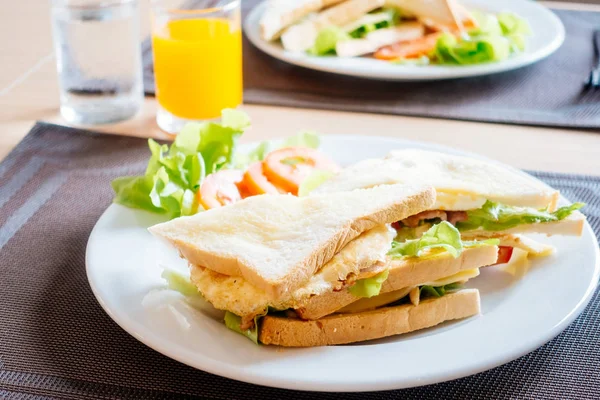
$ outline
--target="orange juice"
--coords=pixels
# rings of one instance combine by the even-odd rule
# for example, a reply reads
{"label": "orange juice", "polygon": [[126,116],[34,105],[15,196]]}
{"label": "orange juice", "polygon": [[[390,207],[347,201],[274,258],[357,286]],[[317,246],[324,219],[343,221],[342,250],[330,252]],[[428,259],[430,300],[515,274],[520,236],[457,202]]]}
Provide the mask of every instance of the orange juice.
{"label": "orange juice", "polygon": [[195,120],[218,118],[223,108],[235,108],[242,103],[242,47],[241,28],[232,26],[230,20],[219,18],[205,18],[203,19],[183,19],[169,21],[163,32],[153,33],[152,40],[154,56],[154,68],[156,87],[156,96],[160,106],[176,117]]}

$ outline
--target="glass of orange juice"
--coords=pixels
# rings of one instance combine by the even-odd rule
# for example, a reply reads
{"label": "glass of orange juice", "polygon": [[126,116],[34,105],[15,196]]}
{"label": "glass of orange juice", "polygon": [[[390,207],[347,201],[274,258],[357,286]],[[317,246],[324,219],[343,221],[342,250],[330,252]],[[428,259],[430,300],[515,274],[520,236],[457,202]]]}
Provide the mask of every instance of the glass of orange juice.
{"label": "glass of orange juice", "polygon": [[161,129],[171,133],[179,132],[185,123],[192,121],[212,120],[219,117],[222,109],[238,107],[242,102],[242,48],[240,0],[182,0],[152,0],[152,39],[156,93],[158,105],[157,122]]}

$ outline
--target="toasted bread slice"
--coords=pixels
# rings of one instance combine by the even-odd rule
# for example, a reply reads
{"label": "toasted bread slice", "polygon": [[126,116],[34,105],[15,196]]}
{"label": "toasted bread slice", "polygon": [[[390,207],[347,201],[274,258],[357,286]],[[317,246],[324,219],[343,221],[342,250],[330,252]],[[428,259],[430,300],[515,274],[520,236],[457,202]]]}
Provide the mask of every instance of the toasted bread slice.
{"label": "toasted bread slice", "polygon": [[282,43],[285,49],[290,51],[301,52],[305,51],[314,45],[317,36],[321,29],[330,26],[342,26],[360,17],[368,12],[380,7],[384,5],[384,0],[347,0],[320,13],[313,18],[310,18],[285,30],[281,37]]}
{"label": "toasted bread slice", "polygon": [[467,289],[451,293],[439,298],[424,300],[417,307],[411,304],[392,307],[385,307],[370,311],[354,314],[336,314],[314,321],[271,316],[267,315],[262,319],[258,337],[260,342],[267,345],[276,345],[288,347],[306,347],[345,344],[381,338],[410,332],[434,326],[449,320],[460,319],[479,314],[480,310],[480,301],[479,292],[475,289]]}
{"label": "toasted bread slice", "polygon": [[152,233],[169,241],[192,264],[201,266],[226,275],[243,277],[251,284],[263,290],[270,296],[275,299],[305,284],[314,273],[351,241],[362,233],[380,225],[400,220],[430,207],[435,202],[435,192],[432,187],[395,185],[387,185],[371,189],[306,197],[297,197],[289,195],[263,195],[250,197],[229,206],[214,209],[153,226],[149,229]]}
{"label": "toasted bread slice", "polygon": [[379,269],[372,271],[374,266],[384,265],[387,253],[390,249],[395,232],[389,225],[382,225],[364,233],[349,243],[317,272],[310,279],[307,284],[278,299],[272,299],[262,290],[247,282],[244,278],[224,275],[199,266],[190,265],[191,279],[201,293],[215,308],[232,312],[237,315],[248,319],[258,315],[264,314],[268,307],[283,310],[297,307],[310,297],[341,289],[347,280],[352,279],[368,268],[370,273],[378,273]]}
{"label": "toasted bread slice", "polygon": [[267,5],[259,23],[261,36],[264,40],[271,41],[278,39],[285,28],[293,24],[298,22],[311,13],[318,11],[324,8],[345,0],[270,0]]}
{"label": "toasted bread slice", "polygon": [[437,193],[436,203],[432,210],[457,210],[461,211],[479,208],[488,200],[514,206],[533,207],[537,209],[549,208],[553,212],[558,201],[559,193],[540,182],[516,171],[488,161],[417,149],[394,150],[384,159],[367,159],[345,169],[315,190],[313,194],[344,191],[375,186],[383,184],[413,184],[417,182],[434,186]]}
{"label": "toasted bread slice", "polygon": [[[494,246],[484,246],[480,247],[465,248],[459,257],[453,258],[448,252],[440,252],[438,256],[415,258],[387,259],[390,271],[387,279],[383,284],[380,293],[385,293],[419,285],[428,282],[451,276],[461,271],[494,264],[497,259],[498,248]],[[322,295],[313,297],[295,312],[303,319],[316,320],[332,313],[358,300],[347,288],[340,291],[326,293]]]}

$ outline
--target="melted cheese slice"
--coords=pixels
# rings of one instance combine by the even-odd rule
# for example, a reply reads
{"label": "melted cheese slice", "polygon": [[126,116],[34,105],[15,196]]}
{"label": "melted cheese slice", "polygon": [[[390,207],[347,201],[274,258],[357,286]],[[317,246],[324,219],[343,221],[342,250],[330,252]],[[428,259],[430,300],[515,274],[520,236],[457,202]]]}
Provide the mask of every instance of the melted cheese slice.
{"label": "melted cheese slice", "polygon": [[508,234],[493,232],[484,232],[476,231],[474,232],[468,232],[463,234],[463,239],[469,240],[474,239],[478,240],[490,238],[498,239],[500,241],[499,246],[506,246],[516,248],[522,250],[532,257],[543,257],[548,256],[554,253],[555,249],[553,246],[539,242],[535,240],[525,236],[517,234]]}
{"label": "melted cheese slice", "polygon": [[[479,275],[479,268],[464,270],[450,276],[433,281],[428,282],[412,287],[404,288],[389,292],[383,293],[371,298],[363,298],[352,303],[335,312],[338,313],[357,313],[375,309],[395,302],[411,294],[411,301],[414,305],[418,305],[419,301],[419,294],[418,287],[423,285],[436,286],[444,286],[453,283],[463,283]],[[417,291],[413,292],[416,287]]]}
{"label": "melted cheese slice", "polygon": [[390,249],[396,231],[388,225],[382,225],[364,233],[347,245],[328,262],[309,280],[308,284],[294,291],[289,295],[283,298],[274,300],[262,290],[254,286],[244,279],[239,277],[225,275],[195,265],[191,265],[191,279],[203,295],[215,308],[230,311],[239,316],[249,316],[261,314],[269,307],[273,307],[277,309],[297,308],[310,297],[341,289],[347,279],[357,276],[361,270],[385,263],[387,253]]}
{"label": "melted cheese slice", "polygon": [[436,189],[437,195],[436,204],[430,209],[457,210],[467,210],[479,208],[488,200],[515,206],[533,207],[539,209],[549,207],[553,210],[558,199],[558,191],[549,188],[540,182],[521,174],[517,171],[488,161],[416,149],[394,150],[384,159],[368,159],[344,169],[337,175],[316,189],[313,193],[343,192],[361,188],[369,188],[384,184],[411,184],[415,183],[431,185]]}
{"label": "melted cheese slice", "polygon": [[465,270],[457,272],[457,273],[450,276],[432,281],[426,282],[417,286],[431,286],[438,287],[448,285],[454,283],[464,283],[470,279],[477,277],[480,273],[478,267],[473,269]]}

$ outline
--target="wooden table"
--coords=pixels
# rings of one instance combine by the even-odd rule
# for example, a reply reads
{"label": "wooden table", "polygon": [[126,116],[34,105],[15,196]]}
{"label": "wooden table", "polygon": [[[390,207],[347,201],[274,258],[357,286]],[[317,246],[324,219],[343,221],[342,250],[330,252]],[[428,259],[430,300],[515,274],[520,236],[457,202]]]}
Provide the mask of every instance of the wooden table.
{"label": "wooden table", "polygon": [[[486,155],[521,168],[600,175],[600,133],[572,130],[541,128],[396,116],[245,105],[244,109],[252,116],[253,127],[244,137],[245,142],[289,135],[303,129],[312,129],[324,134],[373,134],[439,143]],[[3,56],[0,78],[0,158],[4,158],[38,120],[64,124],[58,113],[58,89],[50,28],[48,0],[21,0],[17,2],[0,1],[0,46]],[[155,99],[146,98],[142,112],[132,120],[117,124],[94,127],[95,130],[144,137],[167,137],[157,127],[155,121]],[[600,10],[600,6],[552,2],[552,7]],[[148,33],[147,0],[142,0],[142,35]]]}

